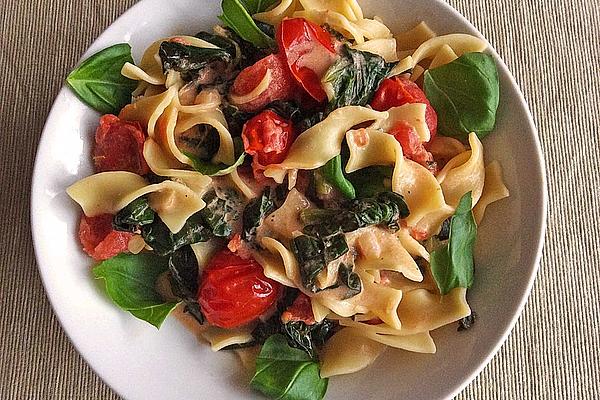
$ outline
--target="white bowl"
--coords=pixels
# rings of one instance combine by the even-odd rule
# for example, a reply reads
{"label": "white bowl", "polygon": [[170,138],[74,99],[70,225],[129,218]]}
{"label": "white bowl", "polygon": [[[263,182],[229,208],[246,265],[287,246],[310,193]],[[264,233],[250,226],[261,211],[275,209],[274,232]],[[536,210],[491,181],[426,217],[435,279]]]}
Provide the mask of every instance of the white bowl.
{"label": "white bowl", "polygon": [[[112,306],[90,274],[90,259],[81,252],[77,238],[77,226],[80,210],[64,191],[69,185],[91,173],[90,148],[99,115],[84,105],[67,89],[62,88],[47,121],[39,146],[33,178],[31,215],[33,236],[39,268],[49,298],[64,329],[77,349],[105,382],[126,399],[261,398],[249,389],[249,377],[233,354],[225,352],[213,353],[208,346],[201,344],[174,318],[169,318],[159,331]],[[511,197],[491,206],[480,229],[477,245],[475,282],[467,297],[480,317],[472,330],[458,333],[454,324],[432,333],[439,349],[436,355],[415,354],[390,349],[369,368],[356,374],[332,378],[329,385],[328,399],[401,398],[430,400],[450,398],[470,382],[492,357],[509,334],[528,296],[538,267],[545,228],[547,199],[545,175],[538,137],[526,104],[512,76],[495,52],[490,50],[498,63],[501,87],[501,98],[496,131],[484,140],[486,160],[500,160]],[[128,11],[110,26],[86,52],[85,57],[114,43],[129,42],[137,59],[151,42],[165,36],[211,29],[220,13],[220,1],[200,2],[193,0],[143,0]],[[381,2],[361,0],[366,15],[380,15],[397,33],[424,19],[437,33],[463,32],[481,36],[473,26],[456,11],[440,0],[402,0]]]}

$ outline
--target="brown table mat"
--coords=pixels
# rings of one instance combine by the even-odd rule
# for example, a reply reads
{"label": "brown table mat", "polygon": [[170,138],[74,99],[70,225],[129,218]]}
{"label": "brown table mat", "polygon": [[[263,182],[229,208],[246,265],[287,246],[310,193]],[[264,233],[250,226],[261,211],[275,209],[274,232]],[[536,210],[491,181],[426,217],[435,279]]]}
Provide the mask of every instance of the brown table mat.
{"label": "brown table mat", "polygon": [[[480,376],[459,395],[456,399],[600,399],[600,331],[599,327],[600,255],[600,177],[599,125],[600,121],[600,5],[598,0],[497,0],[448,0],[478,27],[505,60],[525,94],[538,127],[546,159],[550,198],[549,223],[542,265],[531,297],[510,338]],[[134,4],[135,0],[106,0],[86,1],[64,0],[1,0],[0,94],[0,214],[3,218],[0,233],[0,399],[118,399],[81,358],[66,337],[49,306],[35,263],[29,227],[29,194],[35,151],[45,119],[64,78],[90,43],[119,15]]]}

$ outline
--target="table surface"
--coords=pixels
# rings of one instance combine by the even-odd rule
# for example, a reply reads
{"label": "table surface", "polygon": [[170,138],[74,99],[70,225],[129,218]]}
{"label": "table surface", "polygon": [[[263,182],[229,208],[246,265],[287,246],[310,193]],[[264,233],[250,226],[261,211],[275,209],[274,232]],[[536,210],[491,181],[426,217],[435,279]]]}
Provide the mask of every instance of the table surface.
{"label": "table surface", "polygon": [[[538,127],[546,162],[550,194],[549,222],[541,268],[528,303],[508,340],[486,368],[456,399],[600,399],[600,367],[599,310],[600,235],[597,225],[600,220],[600,160],[598,123],[600,119],[600,4],[598,0],[500,0],[449,0],[448,2],[474,23],[504,59],[524,93]],[[45,119],[65,77],[91,42],[117,17],[133,4],[136,0],[42,0],[36,1],[2,0],[0,6],[0,67],[3,77],[0,82],[0,197],[0,215],[7,216],[0,234],[0,399],[119,399],[117,395],[100,380],[72,346],[53,313],[46,296],[36,267],[29,225],[29,196],[34,157]]]}

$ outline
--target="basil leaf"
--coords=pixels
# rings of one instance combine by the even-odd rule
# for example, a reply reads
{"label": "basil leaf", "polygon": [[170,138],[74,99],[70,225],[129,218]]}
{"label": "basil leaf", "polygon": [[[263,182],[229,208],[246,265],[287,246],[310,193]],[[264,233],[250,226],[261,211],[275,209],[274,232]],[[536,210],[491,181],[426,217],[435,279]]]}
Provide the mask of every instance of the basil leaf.
{"label": "basil leaf", "polygon": [[333,97],[329,99],[327,110],[330,112],[338,108],[351,105],[358,105],[363,106],[369,103],[376,90],[392,68],[393,64],[385,62],[383,58],[375,54],[351,49],[346,45],[338,61],[333,64],[326,73],[323,78],[323,82],[330,84],[333,91]]}
{"label": "basil leaf", "polygon": [[167,259],[150,253],[130,254],[123,253],[102,262],[92,269],[95,278],[104,280],[106,293],[113,302],[122,309],[130,312],[135,316],[159,328],[168,314],[177,304],[173,302],[165,302],[155,288],[158,277],[168,270]]}
{"label": "basil leaf", "polygon": [[150,208],[147,196],[143,196],[134,200],[114,216],[112,225],[115,230],[133,232],[139,231],[141,226],[152,224],[154,222],[155,212]]}
{"label": "basil leaf", "polygon": [[251,15],[261,12],[266,11],[270,7],[278,1],[276,0],[241,0],[245,7]]}
{"label": "basil leaf", "polygon": [[234,171],[238,167],[244,163],[245,157],[245,153],[242,153],[235,162],[231,165],[227,165],[222,163],[218,164],[214,164],[208,161],[202,160],[190,153],[183,152],[185,155],[191,159],[193,164],[193,168],[204,175],[211,176],[221,176],[229,174]]}
{"label": "basil leaf", "polygon": [[262,223],[262,222],[267,215],[274,211],[276,207],[274,199],[269,188],[267,188],[260,197],[252,200],[248,203],[243,212],[242,220],[243,226],[242,235],[242,239],[249,242],[256,234],[257,229]]}
{"label": "basil leaf", "polygon": [[328,161],[322,168],[323,176],[327,182],[335,188],[345,197],[353,200],[356,196],[355,189],[351,182],[345,177],[342,168],[341,154]]}
{"label": "basil leaf", "polygon": [[319,374],[319,364],[315,361],[304,351],[290,347],[287,342],[286,338],[282,335],[277,334],[270,337],[264,344],[256,361],[256,372],[251,381],[251,386],[255,389],[274,399],[295,400],[322,400],[328,387],[328,378],[322,379]]}
{"label": "basil leaf", "polygon": [[138,83],[121,75],[121,70],[125,63],[133,63],[130,44],[125,43],[114,45],[94,54],[68,75],[66,83],[83,102],[102,114],[117,113],[127,104],[131,101],[131,95]]}
{"label": "basil leaf", "polygon": [[173,70],[181,73],[181,76],[184,81],[190,81],[196,79],[202,73],[209,70],[215,70],[214,78],[209,81],[203,80],[202,83],[207,84],[213,83],[222,73],[230,68],[234,59],[235,54],[232,56],[228,50],[217,48],[204,48],[173,42],[166,41],[161,43],[158,53],[162,63],[164,72]]}
{"label": "basil leaf", "polygon": [[438,130],[444,135],[465,139],[470,132],[476,132],[479,138],[483,138],[494,128],[497,108],[499,103],[499,87],[498,72],[492,56],[482,53],[466,53],[454,61],[442,66],[427,71],[424,76],[424,89],[428,99],[438,115]]}
{"label": "basil leaf", "polygon": [[239,0],[222,0],[221,4],[223,13],[219,18],[226,26],[230,28],[243,39],[253,44],[259,48],[273,48],[276,46],[275,41],[261,30],[256,24],[248,12],[243,3]]}
{"label": "basil leaf", "polygon": [[448,294],[451,290],[457,287],[469,288],[472,284],[473,280],[473,249],[476,238],[477,228],[471,208],[471,192],[467,192],[460,200],[454,215],[451,219],[450,224],[450,232],[448,243],[431,253],[430,264],[432,274],[442,295]]}

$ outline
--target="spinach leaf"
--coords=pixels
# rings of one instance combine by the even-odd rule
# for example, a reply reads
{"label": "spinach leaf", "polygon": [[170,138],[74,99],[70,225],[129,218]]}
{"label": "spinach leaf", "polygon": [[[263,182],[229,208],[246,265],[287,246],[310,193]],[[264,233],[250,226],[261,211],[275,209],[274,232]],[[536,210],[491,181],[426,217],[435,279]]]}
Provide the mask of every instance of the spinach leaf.
{"label": "spinach leaf", "polygon": [[203,199],[207,204],[199,213],[205,224],[211,231],[214,236],[221,237],[229,237],[232,232],[232,225],[239,217],[239,212],[241,205],[241,199],[235,190],[231,189],[226,189],[217,191],[211,191],[206,194]]}
{"label": "spinach leaf", "polygon": [[231,39],[227,37],[213,34],[208,32],[203,31],[196,33],[195,37],[206,41],[214,45],[227,52],[233,60],[237,56],[237,52],[235,42]]}
{"label": "spinach leaf", "polygon": [[333,97],[329,100],[327,111],[330,112],[338,108],[351,105],[358,105],[363,106],[369,103],[376,90],[392,68],[393,64],[385,62],[383,58],[375,54],[352,49],[346,45],[339,60],[330,67],[323,78],[323,82],[330,84],[333,90]]}
{"label": "spinach leaf", "polygon": [[155,212],[150,208],[147,196],[143,196],[134,200],[114,216],[112,224],[115,230],[133,232],[139,232],[141,226],[152,224],[154,222]]}
{"label": "spinach leaf", "polygon": [[227,175],[234,171],[238,167],[244,163],[245,157],[245,153],[242,153],[232,165],[227,165],[222,163],[214,164],[209,161],[203,160],[190,153],[184,152],[185,155],[191,159],[193,164],[193,168],[204,175],[211,176],[220,176]]}
{"label": "spinach leaf", "polygon": [[498,72],[493,58],[489,55],[482,53],[467,53],[450,63],[427,71],[424,76],[424,88],[426,95],[438,116],[438,130],[444,135],[465,139],[470,132],[476,132],[479,138],[483,138],[494,128],[496,113],[499,102],[499,87]]}
{"label": "spinach leaf", "polygon": [[114,45],[94,54],[68,75],[66,83],[83,102],[102,114],[117,114],[121,108],[131,101],[131,95],[138,83],[121,75],[121,70],[125,63],[133,63],[130,44],[125,43]]}
{"label": "spinach leaf", "polygon": [[[173,42],[166,41],[161,43],[158,53],[165,73],[170,70],[180,72],[181,76],[184,81],[190,81],[196,79],[203,72],[211,69],[217,72],[222,72],[230,68],[233,61],[233,58],[229,51],[218,48],[204,48]],[[213,78],[210,82],[202,82],[207,84],[212,82]],[[219,74],[214,74],[216,79]]]}
{"label": "spinach leaf", "polygon": [[467,192],[460,200],[454,215],[451,219],[450,224],[450,231],[448,243],[431,253],[430,264],[432,274],[442,295],[449,293],[453,288],[460,287],[468,288],[472,285],[473,279],[473,249],[476,238],[477,228],[471,208],[471,192]]}
{"label": "spinach leaf", "polygon": [[173,294],[181,299],[185,305],[184,311],[189,313],[202,325],[204,321],[204,317],[201,311],[197,298],[199,274],[198,262],[193,250],[190,246],[185,246],[172,254],[169,258],[168,266],[170,273],[170,281]]}
{"label": "spinach leaf", "polygon": [[302,321],[293,321],[283,324],[283,330],[288,339],[288,343],[293,347],[303,350],[313,359],[317,359],[316,348],[318,346],[322,346],[333,334],[334,322],[325,318],[321,323],[317,323],[309,325]]}
{"label": "spinach leaf", "polygon": [[204,220],[200,214],[196,213],[189,218],[181,230],[174,235],[159,217],[155,216],[154,223],[141,227],[141,233],[144,240],[159,256],[166,256],[187,245],[199,242],[204,242],[213,237],[211,230],[204,225]]}
{"label": "spinach leaf", "polygon": [[472,310],[471,314],[463,318],[458,321],[458,326],[457,331],[463,331],[471,329],[475,323],[478,317],[477,313],[473,311]]}
{"label": "spinach leaf", "polygon": [[338,269],[338,282],[349,289],[346,294],[343,298],[348,299],[360,293],[362,289],[362,284],[359,275],[353,271],[353,266],[351,265],[349,266],[341,263]]}
{"label": "spinach leaf", "polygon": [[315,284],[316,277],[326,266],[323,250],[323,243],[318,238],[306,235],[301,235],[292,239],[291,244],[291,249],[298,262],[303,285],[311,291],[316,292],[318,289]]}
{"label": "spinach leaf", "polygon": [[341,154],[328,161],[322,168],[323,176],[327,182],[335,188],[345,197],[353,200],[356,196],[355,189],[351,182],[345,177],[342,168]]}
{"label": "spinach leaf", "polygon": [[159,328],[166,317],[177,304],[176,302],[165,302],[155,288],[158,277],[168,270],[168,262],[166,258],[157,256],[150,253],[130,254],[123,253],[102,262],[92,269],[95,279],[104,279],[106,292],[111,300],[120,308],[130,312],[135,316]]}
{"label": "spinach leaf", "polygon": [[222,0],[221,4],[223,13],[219,18],[226,26],[230,28],[243,39],[251,43],[259,48],[274,48],[276,45],[274,40],[260,29],[252,18],[245,6],[244,2],[240,0]]}
{"label": "spinach leaf", "polygon": [[267,215],[274,211],[276,207],[274,197],[270,189],[267,187],[260,197],[252,200],[248,203],[243,212],[242,220],[243,224],[242,239],[249,242],[256,234],[257,229]]}
{"label": "spinach leaf", "polygon": [[233,137],[237,137],[241,136],[244,124],[249,120],[257,114],[255,113],[241,111],[238,107],[232,105],[228,105],[222,110],[229,129]]}
{"label": "spinach leaf", "polygon": [[284,335],[272,335],[264,344],[256,361],[256,372],[251,381],[251,386],[255,389],[274,399],[295,400],[301,399],[306,400],[319,400],[323,398],[327,389],[328,379],[321,378],[319,374],[319,364],[304,351],[290,347]]}
{"label": "spinach leaf", "polygon": [[393,170],[393,168],[388,166],[372,166],[361,169],[346,176],[355,189],[356,193],[356,197],[360,198],[369,197],[373,197],[382,192],[391,191],[391,181]]}

